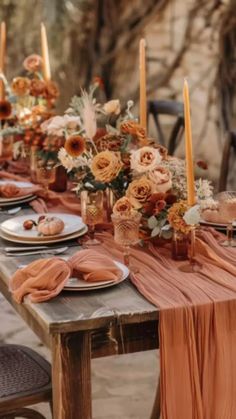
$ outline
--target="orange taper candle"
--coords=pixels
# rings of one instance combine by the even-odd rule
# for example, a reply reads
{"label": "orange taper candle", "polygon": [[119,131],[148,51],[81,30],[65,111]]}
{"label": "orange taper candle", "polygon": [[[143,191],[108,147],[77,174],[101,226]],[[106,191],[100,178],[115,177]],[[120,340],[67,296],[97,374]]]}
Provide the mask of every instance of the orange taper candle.
{"label": "orange taper candle", "polygon": [[147,128],[147,105],[146,84],[146,43],[145,39],[141,39],[140,41],[139,48],[139,54],[140,74],[140,124],[145,130],[146,132]]}
{"label": "orange taper candle", "polygon": [[0,28],[0,72],[4,73],[5,66],[5,62],[6,44],[6,26],[5,22],[2,22]]}
{"label": "orange taper candle", "polygon": [[187,188],[187,201],[189,206],[193,206],[195,203],[195,197],[194,174],[193,157],[192,144],[192,136],[191,123],[190,110],[189,93],[189,89],[187,81],[185,79],[184,84],[183,94],[184,106],[185,130],[185,144],[186,166]]}
{"label": "orange taper candle", "polygon": [[51,71],[50,66],[49,55],[48,46],[46,29],[44,24],[42,22],[41,24],[41,42],[42,56],[43,74],[45,80],[50,80],[51,78]]}
{"label": "orange taper candle", "polygon": [[4,83],[2,79],[0,79],[0,101],[6,100],[5,99],[5,88]]}

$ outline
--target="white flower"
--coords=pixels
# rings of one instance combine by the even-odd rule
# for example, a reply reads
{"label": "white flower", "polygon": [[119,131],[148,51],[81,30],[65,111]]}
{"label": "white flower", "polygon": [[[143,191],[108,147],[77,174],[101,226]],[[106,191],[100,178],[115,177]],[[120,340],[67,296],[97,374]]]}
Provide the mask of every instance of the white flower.
{"label": "white flower", "polygon": [[194,206],[187,210],[184,215],[183,218],[187,225],[197,225],[200,221],[200,209],[199,205],[194,205]]}
{"label": "white flower", "polygon": [[57,116],[53,117],[46,121],[41,124],[41,128],[43,132],[47,132],[48,135],[52,135],[63,136],[66,129],[72,130],[76,130],[77,127],[81,125],[81,122],[80,117],[76,116],[72,116],[65,114],[67,115],[61,116]]}
{"label": "white flower", "polygon": [[76,158],[71,157],[66,151],[63,147],[59,150],[58,154],[58,158],[61,163],[65,168],[69,173],[73,169],[85,167],[90,167],[91,161],[91,157],[90,155],[86,155],[80,156]]}
{"label": "white flower", "polygon": [[154,170],[159,164],[161,161],[161,156],[158,150],[151,147],[146,146],[132,152],[131,157],[130,163],[131,165],[131,169],[135,171],[136,173],[141,174]]}
{"label": "white flower", "polygon": [[195,188],[198,199],[202,200],[203,199],[207,199],[212,198],[213,192],[213,186],[212,186],[210,181],[206,179],[198,179],[195,183]]}
{"label": "white flower", "polygon": [[103,108],[106,114],[112,114],[119,115],[121,111],[120,101],[118,100],[111,100],[104,104]]}

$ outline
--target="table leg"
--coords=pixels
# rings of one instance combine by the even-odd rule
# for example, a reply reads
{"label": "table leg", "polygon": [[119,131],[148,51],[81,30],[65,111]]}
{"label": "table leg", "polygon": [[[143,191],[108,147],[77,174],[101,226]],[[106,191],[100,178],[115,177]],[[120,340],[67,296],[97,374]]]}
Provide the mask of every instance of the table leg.
{"label": "table leg", "polygon": [[52,353],[53,357],[52,364],[53,407],[53,419],[92,419],[91,394],[91,351],[90,332],[81,332],[62,334],[55,334],[52,338]]}
{"label": "table leg", "polygon": [[150,419],[159,419],[160,417],[160,377],[158,380],[158,384],[156,394],[154,403],[152,412],[151,417]]}

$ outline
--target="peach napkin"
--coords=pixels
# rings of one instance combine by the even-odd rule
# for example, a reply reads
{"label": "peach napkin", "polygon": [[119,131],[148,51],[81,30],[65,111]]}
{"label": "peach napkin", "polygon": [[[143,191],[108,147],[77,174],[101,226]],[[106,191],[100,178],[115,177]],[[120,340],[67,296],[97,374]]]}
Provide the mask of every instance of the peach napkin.
{"label": "peach napkin", "polygon": [[76,252],[68,261],[58,258],[44,259],[40,259],[31,263],[25,268],[17,270],[10,281],[9,287],[15,300],[20,304],[26,295],[29,295],[30,300],[36,303],[48,300],[58,295],[63,288],[66,282],[71,276],[81,278],[89,282],[96,282],[112,280],[117,282],[122,276],[122,271],[116,265],[111,258],[95,251],[89,249]]}
{"label": "peach napkin", "polygon": [[21,188],[12,183],[7,183],[3,185],[0,185],[0,197],[8,198],[19,197],[23,197],[30,194],[34,194],[41,190],[41,187],[37,185],[35,185],[31,187],[25,187]]}

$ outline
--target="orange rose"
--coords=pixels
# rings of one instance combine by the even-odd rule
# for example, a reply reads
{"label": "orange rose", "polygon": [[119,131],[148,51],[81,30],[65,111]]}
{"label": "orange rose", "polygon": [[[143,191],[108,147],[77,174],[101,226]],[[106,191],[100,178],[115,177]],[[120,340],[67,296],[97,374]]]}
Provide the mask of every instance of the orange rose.
{"label": "orange rose", "polygon": [[113,214],[118,216],[118,215],[127,217],[131,216],[134,212],[134,208],[130,200],[126,197],[122,197],[116,202],[113,208]]}
{"label": "orange rose", "polygon": [[25,59],[23,63],[24,68],[28,71],[31,72],[36,72],[40,70],[42,65],[42,59],[39,55],[35,54],[33,54],[25,58]]}
{"label": "orange rose", "polygon": [[128,197],[135,208],[140,208],[149,200],[155,189],[153,183],[145,176],[136,179],[131,182],[127,190],[126,195]]}
{"label": "orange rose", "polygon": [[44,83],[46,83],[45,90],[45,98],[50,100],[51,99],[57,99],[55,98],[59,97],[59,89],[56,83],[50,80],[49,80]]}
{"label": "orange rose", "polygon": [[42,96],[45,90],[46,86],[45,81],[38,79],[32,79],[31,82],[30,89],[30,93],[31,95],[36,97],[38,96]]}
{"label": "orange rose", "polygon": [[30,93],[30,85],[31,84],[30,79],[29,79],[25,77],[17,77],[13,79],[11,87],[13,92],[18,96],[24,96]]}
{"label": "orange rose", "polygon": [[91,165],[91,169],[92,173],[97,181],[102,182],[108,183],[115,179],[118,175],[122,167],[122,162],[121,162],[119,154],[117,153],[106,150],[99,153],[95,156],[93,160]]}

